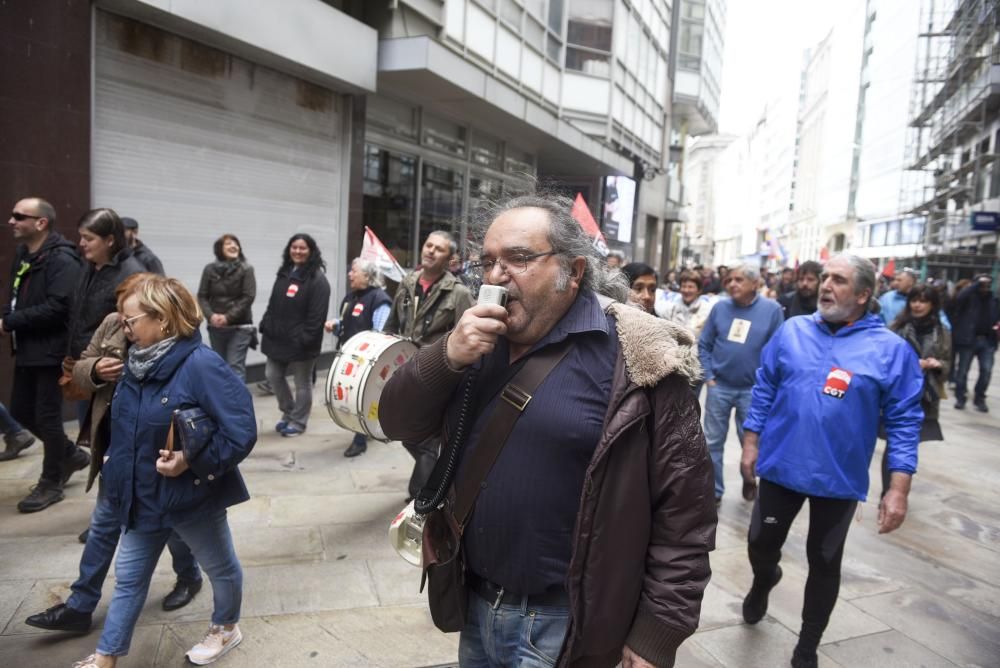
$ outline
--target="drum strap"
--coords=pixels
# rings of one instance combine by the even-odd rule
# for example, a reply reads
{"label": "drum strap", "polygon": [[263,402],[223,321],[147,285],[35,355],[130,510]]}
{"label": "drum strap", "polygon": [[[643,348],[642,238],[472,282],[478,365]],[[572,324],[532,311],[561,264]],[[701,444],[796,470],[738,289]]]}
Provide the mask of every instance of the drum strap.
{"label": "drum strap", "polygon": [[459,526],[463,529],[471,513],[481,487],[519,418],[532,398],[532,394],[569,351],[574,342],[568,338],[561,342],[548,346],[531,356],[517,374],[502,390],[485,427],[481,431],[480,439],[466,466],[463,478],[454,484],[454,516]]}

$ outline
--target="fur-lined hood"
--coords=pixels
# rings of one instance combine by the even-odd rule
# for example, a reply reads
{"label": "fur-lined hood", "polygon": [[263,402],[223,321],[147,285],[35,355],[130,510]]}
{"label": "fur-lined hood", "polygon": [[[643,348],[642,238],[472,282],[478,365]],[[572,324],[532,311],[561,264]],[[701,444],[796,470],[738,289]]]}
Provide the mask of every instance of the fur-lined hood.
{"label": "fur-lined hood", "polygon": [[608,304],[602,303],[606,310],[614,316],[623,356],[630,379],[638,385],[644,387],[652,387],[668,375],[676,373],[686,377],[691,384],[700,380],[702,375],[697,348],[697,341],[692,331],[682,326],[647,313],[639,308],[616,302]]}

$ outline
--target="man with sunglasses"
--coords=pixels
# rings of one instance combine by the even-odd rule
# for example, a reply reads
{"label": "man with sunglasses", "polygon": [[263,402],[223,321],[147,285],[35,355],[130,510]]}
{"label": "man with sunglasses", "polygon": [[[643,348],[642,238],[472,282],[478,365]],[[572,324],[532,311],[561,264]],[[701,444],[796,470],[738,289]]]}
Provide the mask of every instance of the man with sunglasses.
{"label": "man with sunglasses", "polygon": [[[470,290],[447,269],[458,251],[457,242],[450,232],[438,230],[430,233],[422,246],[420,265],[403,279],[395,294],[390,313],[383,331],[409,339],[420,347],[437,340],[452,328],[465,311],[475,303]],[[402,444],[415,461],[408,487],[408,500],[416,497],[429,478],[437,461],[440,440],[435,436],[415,441],[404,440]],[[365,450],[353,443],[344,456],[357,456]]]}
{"label": "man with sunglasses", "polygon": [[[688,388],[699,372],[694,337],[685,329],[625,304],[629,289],[619,271],[610,272],[571,213],[570,199],[531,195],[513,198],[499,205],[485,234],[479,265],[484,284],[507,288],[507,306],[485,303],[468,308],[445,339],[424,347],[389,379],[381,399],[380,422],[391,437],[419,438],[442,429],[467,432],[456,467],[453,489],[479,489],[463,533],[465,616],[458,649],[462,668],[508,665],[543,667],[643,668],[674,666],[677,646],[697,628],[702,596],[710,575],[708,553],[714,546],[716,513],[712,498],[712,467],[699,422],[698,402]],[[499,426],[511,429],[484,477],[479,467],[484,451],[493,456],[489,435],[503,433]],[[514,387],[547,361],[554,364],[530,392]],[[512,405],[518,417],[495,426],[492,419]],[[440,606],[444,597],[433,597],[432,606]]]}
{"label": "man with sunglasses", "polygon": [[62,396],[58,383],[62,370],[61,366],[68,344],[67,326],[72,298],[81,272],[81,262],[74,244],[52,229],[57,216],[51,203],[39,198],[25,198],[15,204],[8,221],[17,245],[11,275],[11,290],[0,320],[0,334],[10,335],[15,362],[11,407],[13,417],[42,440],[44,447],[42,470],[38,483],[18,505],[18,511],[25,513],[40,511],[64,499],[63,488],[71,474],[89,465],[89,456],[67,438],[62,425]]}

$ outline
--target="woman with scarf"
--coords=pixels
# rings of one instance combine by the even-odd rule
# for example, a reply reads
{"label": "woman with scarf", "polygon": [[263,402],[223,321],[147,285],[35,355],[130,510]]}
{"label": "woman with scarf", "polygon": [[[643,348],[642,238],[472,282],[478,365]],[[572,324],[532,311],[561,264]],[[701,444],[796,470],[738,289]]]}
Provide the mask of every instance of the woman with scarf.
{"label": "woman with scarf", "polygon": [[[945,440],[938,419],[941,398],[945,395],[945,386],[951,359],[951,334],[941,323],[941,302],[940,293],[930,285],[919,284],[910,289],[905,307],[889,327],[909,343],[919,357],[919,362],[924,374],[924,388],[921,404],[924,414],[920,435],[920,442]],[[882,466],[883,496],[888,487],[891,472],[887,470],[887,460],[883,453]]]}
{"label": "woman with scarf", "polygon": [[[309,234],[299,233],[290,238],[283,252],[282,265],[278,271],[266,311],[260,324],[262,339],[262,351],[267,358],[265,373],[277,400],[282,416],[275,426],[275,430],[284,437],[297,437],[305,432],[312,406],[312,388],[314,381],[315,366],[322,344],[324,325],[329,307],[330,287],[325,275],[325,263],[314,239]],[[294,379],[295,391],[293,395],[286,378],[290,374]]]}
{"label": "woman with scarf", "polygon": [[[227,520],[227,508],[250,498],[237,467],[256,443],[256,421],[250,394],[224,361],[201,342],[199,328],[201,313],[195,297],[176,279],[153,276],[138,282],[122,301],[121,320],[126,337],[132,343],[111,403],[110,444],[101,473],[105,492],[123,530],[116,563],[116,584],[96,653],[74,664],[74,668],[111,668],[128,650],[158,559],[173,531],[188,545],[212,584],[214,607],[211,626],[204,640],[187,652],[188,660],[198,665],[210,664],[234,648],[242,639],[238,624],[242,599],[242,573]],[[216,428],[201,444],[175,439],[176,449],[169,448],[173,411],[199,407]]]}
{"label": "woman with scarf", "polygon": [[213,250],[217,260],[205,266],[198,291],[198,299],[208,325],[208,332],[211,346],[230,366],[240,379],[245,381],[246,355],[250,347],[256,348],[256,333],[253,324],[251,308],[256,294],[256,285],[253,267],[248,264],[242,252],[240,241],[235,235],[225,234],[214,242]]}
{"label": "woman with scarf", "polygon": [[[325,322],[325,329],[329,332],[336,332],[338,339],[338,348],[358,333],[371,330],[381,332],[389,315],[391,308],[391,299],[383,288],[381,276],[376,265],[372,261],[359,258],[353,259],[348,276],[350,291],[342,301],[339,312],[339,317]],[[367,437],[361,433],[356,433],[351,445],[344,453],[344,457],[354,457],[364,453],[367,448]]]}

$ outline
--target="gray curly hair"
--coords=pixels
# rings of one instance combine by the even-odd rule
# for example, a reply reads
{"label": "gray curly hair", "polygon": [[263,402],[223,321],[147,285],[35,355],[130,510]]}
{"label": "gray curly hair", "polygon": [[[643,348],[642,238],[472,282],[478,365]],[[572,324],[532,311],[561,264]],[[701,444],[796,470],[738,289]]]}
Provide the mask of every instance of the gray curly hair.
{"label": "gray curly hair", "polygon": [[572,271],[572,263],[578,257],[583,257],[586,261],[581,282],[581,289],[595,292],[624,303],[628,299],[629,285],[626,277],[618,270],[607,267],[590,238],[571,214],[573,201],[562,195],[539,193],[531,195],[521,195],[490,203],[481,209],[476,219],[470,227],[470,232],[480,247],[489,227],[496,218],[509,211],[522,208],[537,208],[548,212],[550,224],[548,240],[560,263],[561,271],[555,287],[559,291],[566,291]]}

